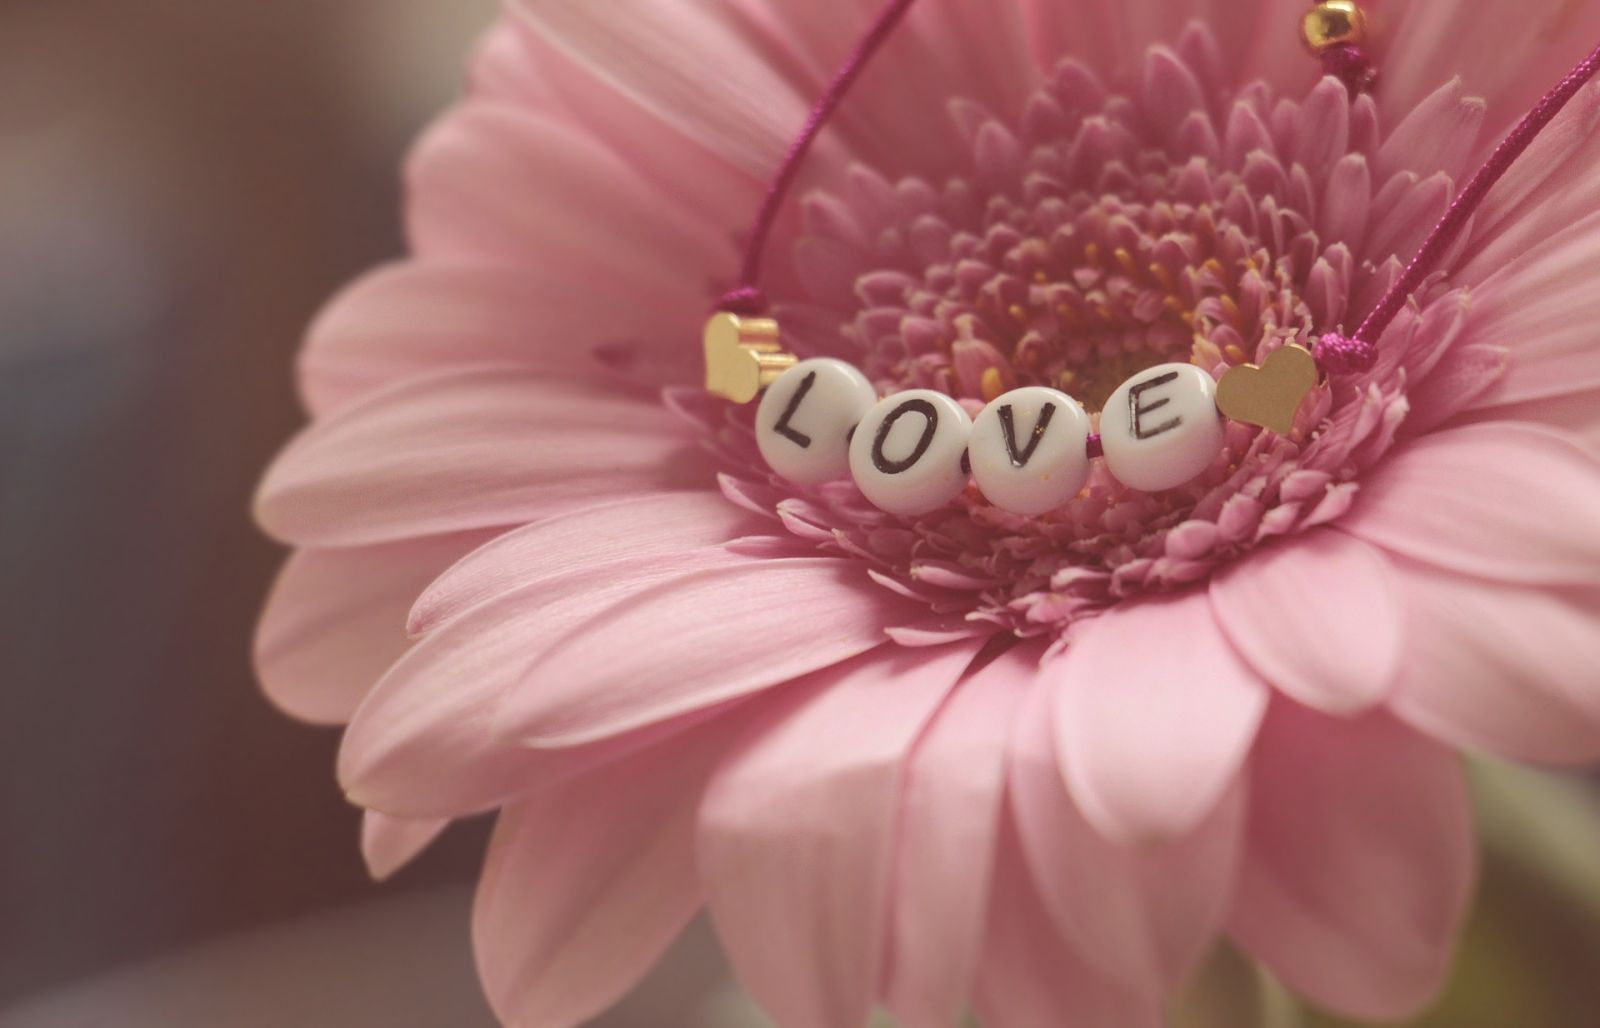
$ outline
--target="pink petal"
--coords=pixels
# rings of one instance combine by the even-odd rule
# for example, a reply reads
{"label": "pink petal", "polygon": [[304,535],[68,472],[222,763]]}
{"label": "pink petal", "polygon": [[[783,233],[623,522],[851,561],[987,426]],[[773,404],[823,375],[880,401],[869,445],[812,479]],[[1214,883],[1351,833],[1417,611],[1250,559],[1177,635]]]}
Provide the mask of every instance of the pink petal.
{"label": "pink petal", "polygon": [[494,714],[506,694],[527,680],[527,667],[564,636],[620,601],[696,569],[733,566],[746,563],[713,547],[591,569],[578,583],[569,577],[537,581],[477,606],[428,634],[386,675],[356,713],[344,737],[339,756],[339,777],[344,788],[359,805],[412,816],[452,816],[492,808],[553,779],[613,758],[640,740],[625,737],[613,745],[582,747],[574,751],[528,750],[508,743],[491,731]]}
{"label": "pink petal", "polygon": [[274,462],[259,491],[256,514],[265,529],[279,538],[303,546],[364,546],[414,536],[514,525],[611,499],[712,482],[712,473],[669,413],[659,406],[578,381],[551,379],[518,368],[483,368],[412,379],[372,395],[309,428]]}
{"label": "pink petal", "polygon": [[[736,256],[723,232],[674,203],[582,128],[491,101],[470,101],[440,121],[419,141],[407,168],[409,230],[414,251],[423,258],[502,264],[590,283],[578,296],[597,307],[631,295],[637,285],[646,296],[669,292],[703,299],[707,275],[729,272]],[[699,331],[699,317],[676,327],[691,347]],[[674,306],[686,318],[690,308]]]}
{"label": "pink petal", "polygon": [[1361,154],[1349,154],[1337,161],[1330,172],[1321,212],[1321,227],[1326,239],[1343,243],[1353,251],[1360,252],[1367,234],[1372,198],[1371,172],[1367,161]]}
{"label": "pink petal", "polygon": [[1594,173],[1600,165],[1600,139],[1594,131],[1600,123],[1600,84],[1590,83],[1545,130],[1486,199],[1471,228],[1465,256],[1453,276],[1464,285],[1474,285],[1514,266],[1522,255],[1591,215],[1600,201],[1600,180]]}
{"label": "pink petal", "polygon": [[1114,842],[1139,843],[1185,837],[1204,821],[1226,793],[1252,741],[1270,691],[1227,643],[1214,619],[1205,592],[1188,592],[1174,597],[1127,604],[1096,620],[1064,655],[1044,670],[1045,678],[1058,684],[1054,704],[1055,739],[1068,786],[1087,819]]}
{"label": "pink petal", "polygon": [[1376,157],[1375,166],[1377,181],[1384,182],[1397,173],[1408,171],[1424,178],[1440,170],[1458,181],[1471,172],[1466,161],[1480,148],[1480,133],[1487,109],[1483,99],[1468,96],[1461,78],[1453,78],[1441,85],[1412,109],[1387,135]]}
{"label": "pink petal", "polygon": [[[1600,460],[1600,388],[1559,397],[1484,408],[1456,417],[1459,423],[1528,423],[1551,426],[1583,446],[1586,452]],[[1492,393],[1485,402],[1495,402]]]}
{"label": "pink petal", "polygon": [[916,747],[906,771],[895,852],[885,1003],[906,1025],[945,1025],[957,1023],[968,1005],[980,954],[995,847],[1001,817],[1008,743],[1017,706],[1037,675],[1042,646],[1021,646],[1006,652],[961,684]]}
{"label": "pink petal", "polygon": [[411,644],[405,633],[406,612],[418,592],[451,562],[489,537],[485,533],[470,533],[367,548],[298,551],[285,564],[269,597],[256,634],[254,653],[256,672],[268,697],[288,714],[317,724],[341,724],[348,721],[363,697]]}
{"label": "pink petal", "polygon": [[1600,580],[1600,533],[1592,530],[1590,519],[1600,508],[1600,464],[1571,440],[1552,430],[1508,423],[1468,425],[1428,435],[1393,451],[1365,481],[1353,509],[1337,527],[1393,552],[1446,569],[1501,581],[1531,584],[1585,584]]}
{"label": "pink petal", "polygon": [[1418,181],[1414,174],[1408,172],[1391,181],[1388,194],[1382,191],[1375,197],[1366,246],[1367,252],[1378,258],[1391,254],[1406,260],[1417,250],[1447,209],[1454,192],[1454,181],[1442,172]]}
{"label": "pink petal", "polygon": [[1348,152],[1350,137],[1350,99],[1348,89],[1333,77],[1324,77],[1301,102],[1297,137],[1291,158],[1316,177],[1319,185],[1330,170]]}
{"label": "pink petal", "polygon": [[562,105],[551,85],[546,69],[531,55],[519,25],[513,21],[503,19],[484,32],[473,52],[469,69],[469,85],[473,96],[507,102],[528,110],[560,110]]}
{"label": "pink petal", "polygon": [[[1468,90],[1489,100],[1493,135],[1501,134],[1576,62],[1600,34],[1600,22],[1591,6],[1559,0],[1536,0],[1505,6],[1462,0],[1433,0],[1396,5],[1382,13],[1385,19],[1378,61],[1384,79],[1376,94],[1387,122],[1406,114],[1454,74],[1466,74]],[[1482,150],[1492,143],[1492,138],[1483,138]]]}
{"label": "pink petal", "polygon": [[694,492],[653,494],[571,512],[510,532],[463,558],[424,590],[412,610],[409,631],[419,636],[444,621],[507,592],[550,579],[576,578],[580,581],[603,565],[646,563],[656,565],[680,553],[714,547],[761,528],[761,521],[712,490]]}
{"label": "pink petal", "polygon": [[695,869],[694,819],[706,778],[743,722],[722,718],[676,740],[508,807],[501,815],[479,884],[473,919],[473,938],[481,977],[495,1011],[505,1023],[558,1027],[582,1023],[613,1004],[649,969],[692,918],[702,902]]}
{"label": "pink petal", "polygon": [[1213,944],[1227,911],[1243,835],[1245,806],[1243,791],[1235,787],[1187,836],[1151,845],[1124,845],[1106,839],[1084,818],[1064,787],[1048,720],[1049,693],[1039,688],[1019,715],[1009,780],[1013,814],[1036,887],[1061,932],[1097,969],[1138,991],[1154,995],[1173,993]]}
{"label": "pink petal", "polygon": [[1160,996],[1136,994],[1091,971],[1077,951],[1059,935],[1036,892],[1022,854],[1014,824],[1004,823],[996,856],[988,922],[975,1005],[984,1028],[1033,1028],[1068,1025],[1072,1028],[1159,1028],[1165,1023]]}
{"label": "pink petal", "polygon": [[1226,637],[1262,678],[1298,701],[1331,713],[1354,713],[1376,704],[1389,693],[1399,669],[1403,612],[1387,561],[1377,549],[1349,536],[1324,529],[1302,533],[1235,563],[1211,582],[1211,607]]}
{"label": "pink petal", "polygon": [[[515,60],[520,70],[536,69],[544,96],[510,95],[520,108],[550,114],[592,136],[654,187],[660,198],[689,209],[698,219],[732,230],[747,221],[760,202],[765,180],[689,137],[670,115],[653,108],[650,97],[633,95],[611,75],[587,65],[581,54],[569,55],[543,36],[536,25],[524,19],[513,18],[502,21],[501,28],[516,48]],[[481,95],[506,96],[504,74],[482,83]],[[479,71],[490,71],[480,59]]]}
{"label": "pink petal", "polygon": [[1387,1021],[1407,1017],[1432,998],[1443,983],[1474,878],[1475,849],[1468,796],[1458,759],[1449,751],[1378,713],[1353,721],[1329,718],[1288,702],[1278,702],[1266,720],[1250,768],[1251,812],[1248,846],[1231,925],[1234,936],[1294,990],[1349,1017]]}
{"label": "pink petal", "polygon": [[588,296],[593,282],[570,269],[551,269],[535,274],[520,268],[450,262],[392,264],[360,279],[329,304],[313,325],[300,358],[301,389],[313,413],[324,414],[392,383],[424,373],[475,364],[519,365],[548,374],[590,376],[614,373],[656,385],[693,380],[695,349],[660,331],[661,323],[692,323],[699,296],[675,295],[661,287],[633,292],[629,304],[597,304]]}
{"label": "pink petal", "polygon": [[725,5],[697,0],[673,4],[632,4],[624,16],[603,6],[570,3],[565,0],[513,0],[511,15],[590,73],[676,127],[686,137],[759,177],[770,172],[805,119],[814,92],[797,88],[781,73],[787,61],[775,61],[771,46],[762,45],[749,24],[731,16]]}
{"label": "pink petal", "polygon": [[499,734],[538,746],[564,746],[604,738],[755,692],[847,660],[885,643],[885,628],[911,617],[917,608],[870,585],[856,561],[831,557],[757,561],[683,576],[623,601],[566,636],[527,672],[526,685],[507,697],[498,719]]}
{"label": "pink petal", "polygon": [[1593,286],[1593,270],[1600,255],[1600,216],[1589,216],[1538,242],[1471,291],[1471,310],[1460,345],[1502,346],[1511,353],[1503,377],[1478,405],[1497,406],[1555,399],[1600,388],[1600,353],[1594,345],[1593,323],[1600,314],[1600,300]]}
{"label": "pink petal", "polygon": [[907,758],[923,729],[982,646],[971,641],[938,649],[870,654],[794,683],[800,701],[759,724],[752,737],[716,774],[707,790],[698,833],[700,865],[712,920],[742,984],[783,1025],[861,1025],[867,1020],[879,981],[890,892],[894,840]]}
{"label": "pink petal", "polygon": [[1428,734],[1458,746],[1534,762],[1583,764],[1600,758],[1600,593],[1594,586],[1581,590],[1530,589],[1504,586],[1404,562],[1397,565],[1400,592],[1407,612],[1405,665],[1391,704],[1399,716]]}
{"label": "pink petal", "polygon": [[361,836],[361,851],[371,878],[380,881],[387,879],[421,854],[452,823],[447,819],[413,819],[397,818],[370,810],[363,813]]}

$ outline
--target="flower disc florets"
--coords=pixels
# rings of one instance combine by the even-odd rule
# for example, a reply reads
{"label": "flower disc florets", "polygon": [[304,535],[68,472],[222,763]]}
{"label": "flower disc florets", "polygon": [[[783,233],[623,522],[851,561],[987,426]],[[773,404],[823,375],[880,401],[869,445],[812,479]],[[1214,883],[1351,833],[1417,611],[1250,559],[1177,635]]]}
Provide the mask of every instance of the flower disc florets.
{"label": "flower disc florets", "polygon": [[[957,397],[973,412],[1009,389],[1036,384],[1062,389],[1096,412],[1116,386],[1138,370],[1169,361],[1190,362],[1218,377],[1290,343],[1307,344],[1342,321],[1352,299],[1387,283],[1415,231],[1449,194],[1450,179],[1398,170],[1376,193],[1371,185],[1381,143],[1375,107],[1330,77],[1302,101],[1277,97],[1260,84],[1227,95],[1217,90],[1208,36],[1192,30],[1176,48],[1151,51],[1138,89],[1118,93],[1076,60],[1061,63],[1012,125],[959,98],[948,105],[969,154],[970,173],[937,184],[914,176],[893,181],[858,165],[846,186],[807,197],[806,236],[795,249],[796,270],[812,302],[789,307],[792,321],[838,328],[801,334],[799,349],[855,360],[882,389],[933,388]],[[1349,505],[1358,471],[1387,446],[1405,413],[1403,360],[1391,360],[1342,394],[1323,384],[1306,403],[1292,439],[1229,423],[1226,450],[1209,470],[1188,486],[1156,495],[1129,490],[1099,469],[1076,502],[1043,518],[1020,518],[988,505],[974,488],[948,510],[906,523],[870,510],[846,483],[803,494],[774,478],[783,514],[797,533],[881,564],[880,581],[923,597],[954,622],[1011,627],[1025,636],[1060,631],[1126,597],[1192,584],[1263,540],[1336,518]],[[1381,208],[1401,217],[1399,224],[1371,217]]]}

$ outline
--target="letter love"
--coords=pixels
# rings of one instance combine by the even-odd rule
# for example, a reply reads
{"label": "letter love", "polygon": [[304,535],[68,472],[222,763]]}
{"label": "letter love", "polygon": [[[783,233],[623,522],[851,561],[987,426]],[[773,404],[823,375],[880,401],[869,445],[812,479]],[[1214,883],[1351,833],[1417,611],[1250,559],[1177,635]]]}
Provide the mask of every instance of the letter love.
{"label": "letter love", "polygon": [[[800,362],[780,375],[763,396],[756,418],[757,441],[772,471],[796,483],[817,484],[851,475],[867,499],[884,511],[904,515],[926,514],[950,502],[965,489],[970,476],[991,503],[1014,514],[1035,516],[1060,508],[1077,496],[1090,476],[1090,417],[1081,404],[1065,393],[1044,387],[1023,387],[997,398],[974,419],[951,397],[928,390],[909,390],[878,399],[866,377],[844,361],[822,358]],[[1134,489],[1157,491],[1184,485],[1206,470],[1222,450],[1224,438],[1213,378],[1190,364],[1165,364],[1134,375],[1113,394],[1100,418],[1102,445],[1110,474]]]}

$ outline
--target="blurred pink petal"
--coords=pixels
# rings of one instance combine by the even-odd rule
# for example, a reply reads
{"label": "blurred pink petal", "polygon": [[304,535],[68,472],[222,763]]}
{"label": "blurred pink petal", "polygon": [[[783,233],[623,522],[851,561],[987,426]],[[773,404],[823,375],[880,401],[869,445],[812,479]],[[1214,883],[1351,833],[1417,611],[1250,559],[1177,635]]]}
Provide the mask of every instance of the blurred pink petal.
{"label": "blurred pink petal", "polygon": [[[561,382],[518,368],[447,373],[414,379],[372,395],[309,429],[279,457],[262,484],[257,504],[257,519],[277,537],[303,545],[336,546],[367,545],[415,536],[512,525],[640,492],[711,483],[710,475],[673,418],[659,407],[580,382]],[[397,448],[396,433],[414,442]]]}
{"label": "blurred pink petal", "polygon": [[412,816],[487,810],[559,774],[569,774],[613,757],[618,747],[585,747],[574,751],[525,749],[508,742],[493,731],[496,710],[517,687],[530,688],[529,667],[568,633],[590,622],[621,601],[697,569],[738,567],[749,564],[716,548],[705,548],[615,567],[609,575],[590,573],[580,591],[567,581],[535,581],[479,605],[428,634],[378,682],[352,719],[339,752],[339,778],[347,792],[361,804]]}
{"label": "blurred pink petal", "polygon": [[405,628],[409,598],[453,561],[487,538],[482,532],[409,540],[376,547],[297,551],[283,568],[267,601],[257,631],[254,653],[255,670],[267,695],[290,715],[318,724],[342,724],[348,721],[374,682],[411,646]]}
{"label": "blurred pink petal", "polygon": [[679,306],[692,294],[704,267],[729,264],[733,253],[718,231],[647,191],[640,175],[582,130],[561,120],[496,103],[469,101],[451,118],[438,123],[419,143],[407,169],[412,198],[407,221],[414,248],[433,256],[584,276],[588,281],[609,283],[609,289],[595,285],[581,295],[598,305],[639,287],[645,295],[669,291],[676,278]]}
{"label": "blurred pink petal", "polygon": [[1481,97],[1468,95],[1466,86],[1460,78],[1452,78],[1440,86],[1413,108],[1389,134],[1375,157],[1373,169],[1379,181],[1386,181],[1393,175],[1409,172],[1423,178],[1441,171],[1457,180],[1474,169],[1468,167],[1468,161],[1478,148],[1481,128],[1488,106]]}
{"label": "blurred pink petal", "polygon": [[1443,983],[1474,878],[1475,851],[1468,798],[1458,758],[1448,750],[1379,713],[1352,721],[1331,718],[1279,701],[1266,718],[1250,769],[1251,812],[1248,847],[1231,924],[1233,935],[1289,986],[1313,1000],[1349,1016],[1384,1021],[1412,1016]]}
{"label": "blurred pink petal", "polygon": [[1291,546],[1272,547],[1234,565],[1212,581],[1209,592],[1213,611],[1226,637],[1261,678],[1301,703],[1335,714],[1356,713],[1383,700],[1392,688],[1400,665],[1404,612],[1388,563],[1380,551],[1359,540],[1333,531],[1318,529],[1306,533]]}
{"label": "blurred pink petal", "polygon": [[1074,1028],[1160,1028],[1166,1023],[1159,998],[1135,993],[1098,976],[1059,934],[1035,890],[1012,824],[1006,821],[998,841],[984,953],[974,1002],[981,1022],[987,1028],[1030,1028],[1067,1023]]}
{"label": "blurred pink petal", "polygon": [[1516,358],[1486,402],[1498,405],[1547,400],[1600,389],[1600,362],[1592,360],[1594,340],[1592,327],[1600,313],[1600,299],[1593,288],[1593,270],[1600,257],[1600,214],[1591,214],[1524,249],[1517,259],[1487,278],[1475,294],[1474,306],[1480,308],[1472,321],[1469,342],[1516,348]]}
{"label": "blurred pink petal", "polygon": [[[604,738],[768,688],[830,666],[888,643],[884,629],[905,616],[908,606],[885,591],[862,588],[852,562],[832,558],[807,558],[752,562],[685,575],[626,600],[565,637],[529,670],[530,685],[507,697],[497,722],[500,735],[545,747],[569,745]],[[782,620],[773,620],[770,611],[782,611]]]}
{"label": "blurred pink petal", "polygon": [[635,289],[635,304],[595,304],[589,295],[592,280],[569,269],[552,268],[535,274],[525,269],[491,264],[442,261],[389,265],[358,280],[328,306],[311,329],[299,362],[302,390],[312,411],[321,416],[397,381],[436,370],[443,363],[525,366],[528,370],[557,376],[610,374],[653,385],[685,383],[694,372],[678,346],[655,330],[657,322],[642,315],[644,298],[654,310],[676,299],[664,288],[654,295]]}
{"label": "blurred pink petal", "polygon": [[609,1006],[642,977],[701,907],[694,842],[695,816],[704,782],[742,722],[723,718],[677,739],[510,806],[500,815],[480,882],[473,917],[473,938],[480,972],[494,1009],[506,1023],[556,1027],[580,1024]]}
{"label": "blurred pink petal", "polygon": [[1441,568],[1505,582],[1536,585],[1582,585],[1600,580],[1600,536],[1584,518],[1558,514],[1600,510],[1600,463],[1556,431],[1514,424],[1481,424],[1443,431],[1419,439],[1396,451],[1366,483],[1356,506],[1338,527],[1395,553]]}
{"label": "blurred pink petal", "polygon": [[363,813],[361,833],[361,851],[369,873],[375,880],[385,880],[420,855],[452,822],[446,818],[415,819],[399,818],[369,810]]}
{"label": "blurred pink petal", "polygon": [[1587,763],[1600,759],[1600,635],[1594,624],[1600,612],[1600,587],[1555,591],[1522,588],[1461,576],[1439,574],[1412,564],[1400,564],[1399,585],[1407,612],[1407,659],[1391,705],[1397,714],[1432,737],[1464,748],[1539,763]]}
{"label": "blurred pink petal", "polygon": [[968,1006],[981,952],[996,841],[1002,817],[1008,745],[1019,704],[1037,678],[1041,646],[1021,646],[1004,653],[962,682],[918,743],[906,767],[895,848],[884,1003],[907,1025],[956,1023]]}
{"label": "blurred pink petal", "polygon": [[685,136],[763,180],[804,121],[817,88],[813,81],[798,90],[778,69],[793,62],[782,41],[735,16],[732,0],[687,0],[678,4],[630,4],[625,17],[604,6],[570,4],[559,0],[511,0],[510,16],[529,25],[549,44],[675,126]]}
{"label": "blurred pink petal", "polygon": [[872,1007],[884,954],[880,940],[886,927],[895,841],[907,759],[919,736],[982,645],[969,641],[929,651],[873,653],[796,682],[786,690],[802,693],[795,707],[762,724],[713,777],[700,816],[698,852],[712,920],[741,981],[772,1016],[782,1024],[851,1025],[864,1023]]}
{"label": "blurred pink petal", "polygon": [[1012,809],[1021,843],[1037,889],[1063,937],[1070,940],[1088,963],[1138,992],[1157,996],[1175,991],[1210,948],[1227,915],[1242,839],[1245,808],[1243,789],[1232,788],[1199,824],[1182,836],[1153,843],[1127,845],[1105,838],[1084,816],[1066,791],[1050,730],[1047,689],[1036,689],[1018,718],[1009,778]]}
{"label": "blurred pink petal", "polygon": [[[472,96],[510,103],[519,108],[559,112],[564,121],[582,126],[656,190],[657,194],[712,224],[734,226],[744,223],[760,199],[765,183],[759,175],[741,168],[720,152],[694,141],[669,113],[651,104],[650,99],[630,92],[626,83],[609,77],[598,77],[580,49],[563,47],[558,39],[547,38],[530,18],[506,18],[491,31],[495,45],[481,48],[474,65]],[[665,151],[674,154],[671,162],[655,159]]]}
{"label": "blurred pink petal", "polygon": [[1088,820],[1114,841],[1139,843],[1183,837],[1198,827],[1225,794],[1250,748],[1270,691],[1230,647],[1213,619],[1204,593],[1189,593],[1177,598],[1147,601],[1121,608],[1098,619],[1070,649],[1043,670],[1056,692],[1053,707],[1055,738],[1067,785]]}
{"label": "blurred pink petal", "polygon": [[1529,148],[1523,160],[1513,167],[1487,199],[1473,226],[1460,273],[1468,281],[1484,281],[1503,271],[1514,273],[1520,256],[1592,214],[1600,200],[1600,186],[1590,171],[1600,159],[1600,139],[1594,132],[1600,121],[1600,84],[1590,84]]}
{"label": "blurred pink petal", "polygon": [[1486,4],[1469,0],[1412,0],[1384,5],[1386,48],[1380,102],[1385,115],[1393,117],[1413,107],[1441,83],[1458,74],[1465,76],[1468,89],[1489,99],[1498,113],[1492,119],[1493,130],[1502,134],[1600,36],[1600,11],[1589,5],[1574,5],[1561,0],[1529,0],[1513,4]]}
{"label": "blurred pink petal", "polygon": [[761,526],[758,518],[731,505],[713,491],[658,494],[575,511],[512,531],[471,552],[422,590],[409,616],[409,630],[419,636],[441,623],[494,598],[536,583],[552,584],[557,580],[593,591],[592,571],[615,564],[614,571],[627,573],[647,567],[671,567],[673,560],[683,555],[686,571],[694,553],[755,532]]}

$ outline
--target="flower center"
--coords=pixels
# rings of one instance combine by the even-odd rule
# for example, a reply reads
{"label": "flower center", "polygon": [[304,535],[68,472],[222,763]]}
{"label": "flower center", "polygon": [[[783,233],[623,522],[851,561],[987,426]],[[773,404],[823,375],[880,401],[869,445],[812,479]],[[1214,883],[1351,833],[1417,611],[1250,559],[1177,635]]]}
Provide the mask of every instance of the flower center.
{"label": "flower center", "polygon": [[[1213,168],[1200,156],[1178,163],[1165,153],[1117,154],[1116,139],[1133,140],[1104,118],[1094,118],[1072,136],[1034,146],[1016,190],[992,195],[981,216],[965,223],[929,211],[909,225],[923,266],[888,303],[860,310],[848,331],[868,353],[867,372],[885,387],[923,386],[984,403],[1021,384],[1061,388],[1094,411],[1130,375],[1156,364],[1184,360],[1218,375],[1267,343],[1271,349],[1311,329],[1312,315],[1298,294],[1294,263],[1256,235],[1262,220],[1278,217],[1271,197],[1255,197],[1238,172]],[[1116,154],[1092,168],[1078,167],[1085,137]],[[881,334],[889,310],[901,315],[897,333]]]}
{"label": "flower center", "polygon": [[[1328,79],[1305,102],[1275,97],[1260,83],[1224,94],[1209,39],[1191,32],[1176,50],[1152,50],[1137,95],[1117,94],[1076,61],[1060,63],[1011,127],[966,101],[950,105],[970,158],[967,172],[937,184],[915,176],[896,182],[857,167],[847,188],[806,199],[806,236],[794,249],[795,269],[812,300],[781,315],[800,356],[838,355],[860,366],[883,394],[911,387],[942,391],[976,413],[993,398],[1022,385],[1046,385],[1069,393],[1093,413],[1131,375],[1159,363],[1188,362],[1214,376],[1337,326],[1390,250],[1362,264],[1336,230],[1353,222],[1337,209],[1351,191],[1333,173],[1342,160],[1366,161],[1378,143],[1374,109]],[[1264,540],[1334,517],[1349,504],[1363,434],[1386,448],[1404,411],[1404,384],[1359,400],[1317,387],[1291,438],[1228,424],[1224,452],[1212,468],[1182,488],[1155,495],[1129,490],[1098,467],[1075,502],[1040,518],[1019,517],[990,506],[974,488],[948,509],[907,522],[871,511],[848,482],[810,490],[771,480],[788,498],[779,507],[800,534],[874,561],[902,590],[926,597],[934,608],[1029,635],[1057,631],[1126,597],[1190,585]],[[1340,403],[1373,406],[1370,415],[1316,436]],[[1376,202],[1364,183],[1358,190],[1362,205]]]}

